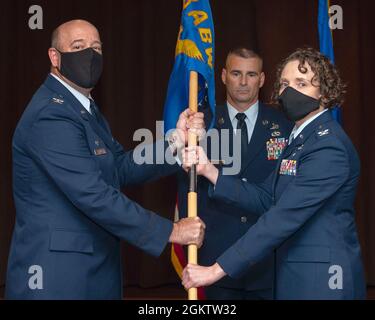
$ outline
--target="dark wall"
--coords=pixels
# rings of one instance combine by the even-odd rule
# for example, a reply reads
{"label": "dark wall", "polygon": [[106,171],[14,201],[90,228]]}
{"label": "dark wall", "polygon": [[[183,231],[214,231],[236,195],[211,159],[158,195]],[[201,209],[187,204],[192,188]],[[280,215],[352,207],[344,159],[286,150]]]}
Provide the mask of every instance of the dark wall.
{"label": "dark wall", "polygon": [[[156,121],[161,119],[168,79],[173,65],[174,52],[181,12],[181,0],[145,0],[135,1],[93,0],[89,1],[65,0],[46,1],[6,0],[1,3],[0,22],[1,49],[0,54],[0,168],[0,285],[4,284],[6,264],[15,212],[12,198],[11,175],[11,137],[18,120],[31,97],[49,71],[48,49],[52,30],[61,23],[74,18],[88,19],[98,27],[104,44],[104,74],[93,94],[111,125],[114,135],[127,149],[136,146],[131,137],[137,128],[148,128],[154,131]],[[372,1],[337,0],[331,2],[342,6],[344,13],[344,29],[334,31],[334,38],[336,62],[348,86],[347,98],[343,108],[344,126],[360,153],[362,164],[362,174],[356,203],[358,222],[369,284],[375,284],[375,215],[375,171],[372,165],[375,161],[374,140],[374,111],[372,100],[375,49],[374,30],[371,13]],[[317,20],[317,0],[231,0],[212,0],[211,5],[215,24],[216,40],[216,63],[217,101],[222,101],[225,95],[220,76],[226,53],[232,46],[245,45],[260,51],[265,60],[266,84],[262,92],[262,100],[268,100],[273,84],[276,64],[295,48],[305,45],[318,47]],[[165,251],[161,259],[154,259],[129,246],[124,244],[125,268],[125,283],[146,286],[161,285],[178,281],[169,261],[169,250]],[[175,184],[171,177],[161,181],[125,191],[131,198],[165,216],[172,218],[175,198]],[[41,5],[44,11],[44,29],[32,31],[28,26],[28,8],[34,4]]]}

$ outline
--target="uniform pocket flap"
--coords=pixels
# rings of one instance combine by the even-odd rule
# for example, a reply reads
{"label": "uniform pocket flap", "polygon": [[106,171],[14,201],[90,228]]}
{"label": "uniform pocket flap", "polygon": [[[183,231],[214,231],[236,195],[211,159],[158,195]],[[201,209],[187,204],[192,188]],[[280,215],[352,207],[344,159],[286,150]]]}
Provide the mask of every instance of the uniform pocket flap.
{"label": "uniform pocket flap", "polygon": [[326,246],[297,246],[289,249],[287,257],[287,261],[292,262],[325,262],[327,263],[331,261],[331,255],[330,248]]}
{"label": "uniform pocket flap", "polygon": [[85,253],[93,253],[93,240],[91,235],[87,233],[76,232],[70,231],[56,230],[52,232],[50,238],[50,247],[49,247],[51,251],[78,252]]}

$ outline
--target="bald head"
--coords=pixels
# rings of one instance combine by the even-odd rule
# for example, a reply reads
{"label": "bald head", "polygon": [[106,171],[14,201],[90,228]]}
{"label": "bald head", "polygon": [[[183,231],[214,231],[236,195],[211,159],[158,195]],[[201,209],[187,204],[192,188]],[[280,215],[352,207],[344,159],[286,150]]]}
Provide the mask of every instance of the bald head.
{"label": "bald head", "polygon": [[100,47],[101,52],[101,45],[100,36],[98,31],[96,27],[89,22],[84,20],[71,20],[61,25],[54,30],[52,36],[51,47],[63,52],[68,52],[82,50],[86,48],[91,47],[95,49]]}

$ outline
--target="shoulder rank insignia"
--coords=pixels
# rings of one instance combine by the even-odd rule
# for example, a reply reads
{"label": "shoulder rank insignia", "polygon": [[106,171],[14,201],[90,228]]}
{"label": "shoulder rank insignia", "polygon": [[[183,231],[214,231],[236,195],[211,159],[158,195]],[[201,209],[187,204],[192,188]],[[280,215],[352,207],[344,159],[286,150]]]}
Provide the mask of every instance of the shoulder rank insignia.
{"label": "shoulder rank insignia", "polygon": [[63,104],[64,102],[64,100],[57,98],[52,98],[52,101],[55,103],[59,104]]}
{"label": "shoulder rank insignia", "polygon": [[279,174],[282,175],[287,175],[296,176],[296,172],[297,162],[296,160],[283,159],[280,166]]}
{"label": "shoulder rank insignia", "polygon": [[284,148],[287,144],[287,139],[283,138],[271,138],[270,140],[266,142],[267,156],[268,160],[277,160],[280,156]]}
{"label": "shoulder rank insignia", "polygon": [[225,122],[223,117],[221,117],[218,119],[218,123],[220,126],[224,124],[224,122]]}
{"label": "shoulder rank insignia", "polygon": [[329,129],[325,129],[317,132],[318,136],[320,136],[321,137],[330,133]]}

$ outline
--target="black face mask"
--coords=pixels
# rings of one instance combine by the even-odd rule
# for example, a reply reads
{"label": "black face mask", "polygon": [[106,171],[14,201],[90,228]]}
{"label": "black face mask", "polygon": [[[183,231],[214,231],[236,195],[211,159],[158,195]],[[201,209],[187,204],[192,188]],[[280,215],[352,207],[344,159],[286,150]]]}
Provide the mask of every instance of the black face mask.
{"label": "black face mask", "polygon": [[279,97],[278,100],[281,105],[283,111],[288,119],[292,121],[296,121],[300,120],[306,116],[311,112],[319,108],[320,106],[320,101],[304,94],[298,91],[291,87],[286,87],[282,93]]}
{"label": "black face mask", "polygon": [[95,87],[100,77],[102,72],[103,60],[102,55],[98,53],[92,48],[88,48],[83,50],[75,52],[60,52],[61,56],[61,62],[60,73],[69,80],[76,84],[77,86],[88,89]]}

